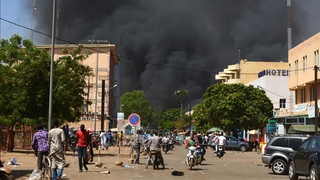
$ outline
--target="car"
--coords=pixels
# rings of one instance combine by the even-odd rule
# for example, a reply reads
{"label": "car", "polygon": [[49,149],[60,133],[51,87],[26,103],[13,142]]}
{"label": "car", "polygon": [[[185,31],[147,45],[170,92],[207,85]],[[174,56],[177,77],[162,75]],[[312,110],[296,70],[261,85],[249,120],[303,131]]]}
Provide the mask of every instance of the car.
{"label": "car", "polygon": [[301,144],[298,148],[294,148],[295,152],[291,154],[291,155],[289,159],[289,168],[288,172],[289,178],[291,180],[298,180],[298,176],[306,176],[311,177],[308,179],[315,180],[319,180],[320,178],[320,136],[318,135],[310,137]]}
{"label": "car", "polygon": [[226,140],[226,141],[228,145],[227,149],[234,149],[239,150],[243,152],[247,150],[249,146],[248,142],[242,141],[232,136],[225,136]]}
{"label": "car", "polygon": [[294,152],[294,149],[300,146],[304,140],[305,140],[309,137],[302,135],[281,135],[277,136],[273,136],[268,143],[264,148],[262,157],[262,161],[265,165],[267,167],[271,168],[274,174],[280,175],[283,174],[287,174],[288,172],[288,164],[290,156],[290,154]]}
{"label": "car", "polygon": [[[248,142],[242,141],[232,136],[225,136],[226,140],[226,141],[228,145],[227,149],[234,149],[239,150],[243,152],[247,150],[249,146]],[[212,138],[209,138],[209,143],[208,145],[213,148],[215,148],[215,144],[216,143],[212,142]]]}

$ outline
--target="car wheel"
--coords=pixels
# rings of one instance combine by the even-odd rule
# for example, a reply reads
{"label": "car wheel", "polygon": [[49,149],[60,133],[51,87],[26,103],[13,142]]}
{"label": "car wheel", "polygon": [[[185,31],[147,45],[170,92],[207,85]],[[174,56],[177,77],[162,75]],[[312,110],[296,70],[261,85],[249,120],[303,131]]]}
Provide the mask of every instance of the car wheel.
{"label": "car wheel", "polygon": [[244,145],[241,145],[239,148],[240,151],[245,152],[247,149],[248,148]]}
{"label": "car wheel", "polygon": [[317,172],[316,165],[313,164],[311,167],[310,172],[310,176],[309,174],[310,180],[319,180],[319,177]]}
{"label": "car wheel", "polygon": [[289,169],[288,173],[289,177],[290,180],[298,180],[298,175],[296,174],[293,161],[292,160],[289,164]]}
{"label": "car wheel", "polygon": [[274,174],[284,174],[286,173],[287,165],[285,161],[281,159],[277,159],[273,161],[272,166],[272,170]]}

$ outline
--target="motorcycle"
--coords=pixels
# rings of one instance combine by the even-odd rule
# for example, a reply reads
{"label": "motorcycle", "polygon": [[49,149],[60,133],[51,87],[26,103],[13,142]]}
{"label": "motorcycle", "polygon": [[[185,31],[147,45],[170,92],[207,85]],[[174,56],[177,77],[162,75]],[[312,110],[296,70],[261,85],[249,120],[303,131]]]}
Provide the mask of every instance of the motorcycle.
{"label": "motorcycle", "polygon": [[149,159],[146,167],[147,169],[149,164],[153,165],[153,169],[159,168],[159,165],[162,165],[163,169],[165,169],[164,160],[161,154],[161,150],[160,149],[158,150],[152,150],[150,151],[148,146],[147,150],[149,155]]}
{"label": "motorcycle", "polygon": [[168,145],[169,143],[169,150],[173,150],[174,148],[174,144],[172,139],[170,139]]}
{"label": "motorcycle", "polygon": [[73,153],[75,153],[76,147],[75,137],[73,136],[72,135],[69,139],[69,144],[71,149]]}
{"label": "motorcycle", "polygon": [[202,148],[192,146],[190,147],[188,147],[188,151],[186,160],[185,161],[186,165],[187,165],[189,170],[192,170],[193,167],[197,165],[201,164],[202,160],[201,154],[202,154],[200,149]]}
{"label": "motorcycle", "polygon": [[12,174],[11,175],[12,171],[12,170],[3,166],[2,162],[0,160],[0,179],[3,180],[13,180],[14,178]]}
{"label": "motorcycle", "polygon": [[163,150],[165,153],[166,155],[169,150],[169,143],[168,142],[164,142],[162,145]]}
{"label": "motorcycle", "polygon": [[217,149],[218,147],[217,151],[217,155],[219,158],[223,157],[224,153],[225,154],[224,150],[223,145],[218,145]]}

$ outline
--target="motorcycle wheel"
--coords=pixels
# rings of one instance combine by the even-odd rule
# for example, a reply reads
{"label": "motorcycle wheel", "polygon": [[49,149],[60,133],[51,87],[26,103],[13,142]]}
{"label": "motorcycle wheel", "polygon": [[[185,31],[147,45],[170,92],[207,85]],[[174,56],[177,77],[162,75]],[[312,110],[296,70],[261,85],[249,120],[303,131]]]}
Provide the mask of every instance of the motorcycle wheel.
{"label": "motorcycle wheel", "polygon": [[3,180],[14,180],[14,179],[13,175],[10,175],[3,173],[0,174],[0,179]]}
{"label": "motorcycle wheel", "polygon": [[188,161],[189,166],[188,169],[191,170],[192,170],[193,164],[193,159],[189,159],[189,163]]}

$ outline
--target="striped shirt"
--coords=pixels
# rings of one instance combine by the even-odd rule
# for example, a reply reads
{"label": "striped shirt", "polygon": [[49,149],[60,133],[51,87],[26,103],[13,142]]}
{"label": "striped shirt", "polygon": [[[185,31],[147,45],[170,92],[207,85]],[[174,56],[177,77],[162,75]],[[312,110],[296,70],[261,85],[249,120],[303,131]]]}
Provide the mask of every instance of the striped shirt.
{"label": "striped shirt", "polygon": [[33,147],[37,146],[37,150],[41,152],[47,152],[49,151],[48,138],[48,132],[43,130],[40,130],[34,134],[32,143],[32,147]]}

